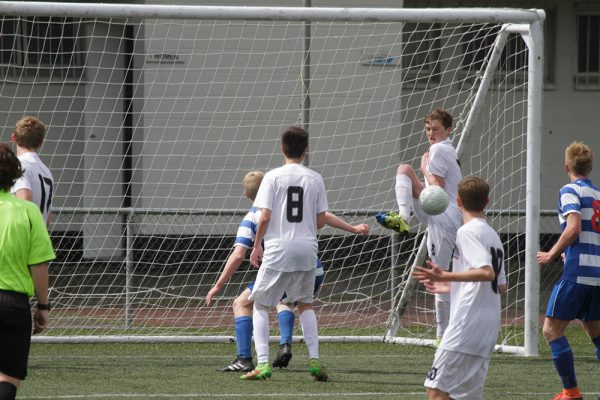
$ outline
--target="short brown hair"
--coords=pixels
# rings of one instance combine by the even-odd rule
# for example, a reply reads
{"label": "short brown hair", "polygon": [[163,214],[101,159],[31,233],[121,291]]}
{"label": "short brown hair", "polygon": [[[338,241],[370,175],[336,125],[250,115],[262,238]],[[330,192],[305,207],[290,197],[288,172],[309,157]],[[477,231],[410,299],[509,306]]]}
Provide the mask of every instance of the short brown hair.
{"label": "short brown hair", "polygon": [[588,176],[592,170],[593,158],[593,153],[589,146],[584,143],[575,141],[568,146],[565,151],[565,161],[573,173],[579,176]]}
{"label": "short brown hair", "polygon": [[45,136],[46,126],[37,118],[30,116],[25,116],[16,123],[14,134],[15,134],[15,143],[19,146],[34,150],[38,149],[42,144]]}
{"label": "short brown hair", "polygon": [[286,157],[291,158],[297,158],[301,157],[308,146],[308,133],[302,128],[298,126],[291,126],[283,132],[281,138],[283,151]]}
{"label": "short brown hair", "polygon": [[463,207],[466,211],[477,212],[482,212],[485,208],[489,200],[490,186],[485,180],[477,176],[468,176],[461,180],[458,185],[458,194]]}
{"label": "short brown hair", "polygon": [[17,179],[21,177],[23,173],[20,161],[19,160],[10,147],[10,146],[4,143],[0,143],[0,191],[9,191],[16,181]]}
{"label": "short brown hair", "polygon": [[243,181],[243,189],[246,196],[252,200],[256,198],[257,193],[261,183],[264,176],[264,171],[255,170],[249,172],[244,176]]}
{"label": "short brown hair", "polygon": [[437,120],[441,122],[445,129],[451,128],[453,123],[453,118],[451,114],[447,111],[443,109],[437,109],[425,115],[424,122],[426,123],[432,120]]}

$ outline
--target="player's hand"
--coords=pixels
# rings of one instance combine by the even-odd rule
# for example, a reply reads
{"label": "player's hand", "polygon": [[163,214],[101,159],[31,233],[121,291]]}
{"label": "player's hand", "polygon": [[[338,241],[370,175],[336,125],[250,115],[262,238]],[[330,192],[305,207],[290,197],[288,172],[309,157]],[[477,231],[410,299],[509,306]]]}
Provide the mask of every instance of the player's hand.
{"label": "player's hand", "polygon": [[431,269],[423,268],[425,267],[415,266],[411,275],[422,283],[425,283],[426,281],[433,282],[438,282],[443,281],[445,271],[440,267],[430,261],[427,261],[426,264],[431,267]]}
{"label": "player's hand", "polygon": [[370,226],[367,224],[360,224],[358,225],[353,226],[355,235],[356,234],[359,234],[365,236],[366,236],[369,234],[370,230]]}
{"label": "player's hand", "polygon": [[34,325],[33,332],[34,334],[38,334],[45,330],[47,328],[49,321],[49,311],[47,310],[35,310],[33,319]]}
{"label": "player's hand", "polygon": [[450,283],[448,282],[435,282],[425,281],[427,282],[423,282],[424,288],[425,286],[426,291],[435,294],[443,294],[450,293]]}
{"label": "player's hand", "polygon": [[213,296],[217,295],[220,292],[221,288],[220,286],[216,285],[208,292],[208,293],[205,298],[205,304],[208,306],[210,306],[212,301]]}
{"label": "player's hand", "polygon": [[262,261],[263,253],[262,247],[253,247],[253,249],[250,256],[250,262],[253,267],[258,268],[259,268]]}
{"label": "player's hand", "polygon": [[538,251],[536,256],[537,260],[540,265],[545,265],[551,262],[553,258],[551,256],[549,252],[546,252]]}

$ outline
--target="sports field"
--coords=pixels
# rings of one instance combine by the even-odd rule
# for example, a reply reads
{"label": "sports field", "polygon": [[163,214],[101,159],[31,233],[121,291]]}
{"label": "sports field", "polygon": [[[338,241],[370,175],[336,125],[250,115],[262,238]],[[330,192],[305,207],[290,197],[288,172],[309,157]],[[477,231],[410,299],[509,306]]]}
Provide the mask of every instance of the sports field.
{"label": "sports field", "polygon": [[[294,344],[294,357],[288,370],[276,370],[270,381],[240,381],[238,373],[224,373],[215,371],[234,359],[235,344],[226,344],[34,344],[31,352],[29,375],[18,394],[18,399],[241,399],[249,398],[306,399],[312,398],[337,400],[348,399],[374,400],[379,399],[425,399],[422,383],[433,358],[434,350],[430,348],[381,344],[321,344],[321,356],[331,372],[331,382],[313,382],[306,371],[307,359],[304,344]],[[530,358],[501,354],[493,354],[486,384],[485,399],[547,399],[560,390],[560,385],[547,347],[540,343],[541,357]],[[567,334],[573,346],[579,382],[586,399],[595,399],[600,391],[600,370],[590,342],[580,329],[570,328]],[[272,344],[272,355],[276,345]]]}

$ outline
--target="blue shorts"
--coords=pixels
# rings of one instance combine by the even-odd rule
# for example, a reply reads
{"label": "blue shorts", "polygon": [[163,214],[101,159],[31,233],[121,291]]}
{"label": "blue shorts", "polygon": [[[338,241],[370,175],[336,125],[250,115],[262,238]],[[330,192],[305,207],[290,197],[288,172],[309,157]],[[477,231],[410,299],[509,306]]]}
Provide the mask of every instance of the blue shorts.
{"label": "blue shorts", "polygon": [[560,279],[555,285],[552,291],[548,304],[546,312],[546,317],[568,321],[579,319],[584,322],[600,320],[600,286],[595,286],[582,284]]}

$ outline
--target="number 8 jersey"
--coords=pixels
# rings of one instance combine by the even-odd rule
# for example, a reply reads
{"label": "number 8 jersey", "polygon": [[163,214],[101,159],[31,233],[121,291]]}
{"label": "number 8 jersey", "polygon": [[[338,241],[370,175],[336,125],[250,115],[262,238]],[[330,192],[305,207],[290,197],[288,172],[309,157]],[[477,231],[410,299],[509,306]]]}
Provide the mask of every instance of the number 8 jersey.
{"label": "number 8 jersey", "polygon": [[281,271],[298,271],[314,269],[317,258],[317,214],[327,211],[328,207],[324,183],[320,174],[298,163],[290,163],[266,173],[262,181],[253,206],[260,209],[269,209],[272,213],[271,218],[264,237],[264,254],[262,262],[262,266]]}
{"label": "number 8 jersey", "polygon": [[588,179],[582,178],[574,181],[562,187],[559,193],[559,202],[558,207],[561,230],[565,229],[567,216],[571,213],[579,213],[581,217],[581,231],[577,239],[565,249],[565,264],[562,279],[569,281],[587,285],[600,286],[600,190]]}

